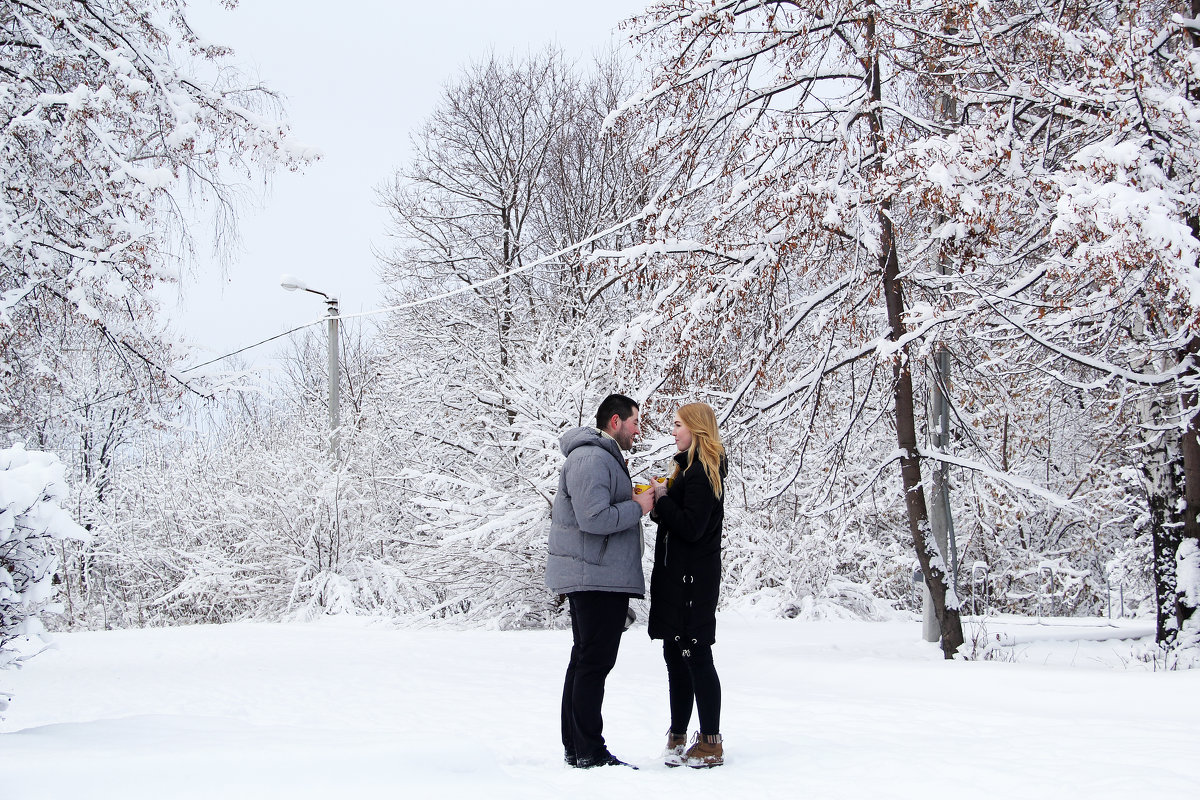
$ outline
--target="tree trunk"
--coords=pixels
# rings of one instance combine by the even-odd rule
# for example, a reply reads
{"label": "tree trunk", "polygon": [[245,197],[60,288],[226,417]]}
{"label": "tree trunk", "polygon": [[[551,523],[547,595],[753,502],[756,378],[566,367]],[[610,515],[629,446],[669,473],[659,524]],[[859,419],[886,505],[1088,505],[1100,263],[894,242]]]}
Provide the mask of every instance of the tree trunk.
{"label": "tree trunk", "polygon": [[[957,598],[949,588],[945,560],[932,534],[924,490],[917,441],[910,359],[905,346],[893,355],[895,420],[898,445],[901,451],[901,475],[910,530],[917,556],[934,602],[934,610],[940,625],[942,650],[946,658],[952,658],[964,641]],[[890,200],[884,200],[879,203],[878,216],[881,233],[879,261],[883,276],[883,289],[890,328],[889,339],[897,342],[904,334],[904,304]],[[876,168],[880,165],[887,150],[883,129],[881,70],[877,50],[874,15],[869,12],[866,18],[867,53],[863,66],[868,77],[873,105],[868,117],[875,146]]]}
{"label": "tree trunk", "polygon": [[[1179,410],[1182,434],[1177,442],[1178,449],[1169,449],[1168,473],[1172,481],[1167,496],[1153,499],[1163,504],[1161,514],[1170,521],[1164,524],[1163,543],[1156,534],[1154,542],[1156,596],[1159,625],[1157,640],[1166,646],[1200,644],[1200,633],[1197,629],[1197,606],[1200,602],[1200,587],[1180,584],[1179,561],[1193,543],[1200,544],[1200,444],[1200,399],[1197,384],[1200,379],[1200,337],[1193,337],[1179,354],[1179,362],[1184,368],[1179,380]],[[1193,213],[1186,218],[1193,238],[1200,239],[1200,213]],[[1187,32],[1193,52],[1200,48],[1200,31],[1188,27]],[[1190,0],[1190,12],[1193,19],[1200,18],[1200,0]],[[1200,100],[1200,87],[1190,83],[1187,94],[1192,101]],[[1170,578],[1160,587],[1160,573]],[[1164,618],[1168,627],[1164,634]]]}
{"label": "tree trunk", "polygon": [[[918,452],[910,362],[906,350],[902,349],[894,357],[894,383],[893,387],[897,440],[901,453],[901,474],[909,526],[915,550],[933,600],[935,613],[940,624],[942,649],[946,658],[952,658],[964,641],[957,598],[949,588],[945,560],[932,533],[922,480],[921,464]],[[891,332],[888,337],[894,341],[904,334],[903,313],[904,309],[897,255],[889,216],[890,204],[884,203],[880,210],[884,249],[881,259],[884,270],[884,290]]]}
{"label": "tree trunk", "polygon": [[[1188,366],[1181,380],[1186,387],[1181,393],[1180,402],[1182,417],[1186,424],[1182,439],[1182,462],[1184,497],[1181,532],[1178,542],[1180,548],[1186,542],[1195,542],[1200,545],[1200,468],[1200,400],[1196,383],[1200,380],[1200,366],[1196,363],[1200,356],[1200,336],[1190,341],[1183,357]],[[1200,617],[1197,613],[1197,597],[1200,593],[1200,587],[1187,587],[1176,584],[1176,616],[1180,632],[1200,621]]]}
{"label": "tree trunk", "polygon": [[1156,605],[1156,641],[1164,646],[1172,644],[1178,631],[1176,568],[1176,555],[1180,541],[1181,524],[1178,512],[1179,480],[1182,463],[1176,447],[1172,446],[1172,432],[1164,431],[1159,445],[1147,455],[1143,468],[1153,548],[1152,563]]}
{"label": "tree trunk", "polygon": [[[1190,542],[1200,545],[1200,337],[1192,336],[1181,354],[1181,362],[1186,367],[1179,381],[1182,388],[1180,395],[1181,420],[1184,425],[1181,446],[1182,453],[1183,491],[1182,527],[1178,545]],[[1200,587],[1179,586],[1176,580],[1176,619],[1180,631],[1196,627]],[[1200,212],[1190,214],[1187,221],[1193,238],[1200,239]],[[1200,50],[1200,31],[1190,27],[1188,34],[1193,52]],[[1193,19],[1200,18],[1200,0],[1189,0],[1190,12]],[[1189,85],[1188,93],[1193,101],[1200,100],[1200,86]]]}

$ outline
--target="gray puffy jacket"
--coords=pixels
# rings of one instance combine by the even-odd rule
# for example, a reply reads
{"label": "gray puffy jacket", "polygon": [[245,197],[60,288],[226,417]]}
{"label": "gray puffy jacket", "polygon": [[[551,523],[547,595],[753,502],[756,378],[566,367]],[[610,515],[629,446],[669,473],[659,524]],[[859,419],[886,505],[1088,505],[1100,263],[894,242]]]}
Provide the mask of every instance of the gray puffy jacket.
{"label": "gray puffy jacket", "polygon": [[616,442],[600,433],[596,428],[582,427],[567,431],[559,440],[565,458],[552,511],[545,585],[552,591],[563,594],[579,591],[614,591],[641,597],[645,592],[642,558],[641,508],[632,498],[631,480]]}

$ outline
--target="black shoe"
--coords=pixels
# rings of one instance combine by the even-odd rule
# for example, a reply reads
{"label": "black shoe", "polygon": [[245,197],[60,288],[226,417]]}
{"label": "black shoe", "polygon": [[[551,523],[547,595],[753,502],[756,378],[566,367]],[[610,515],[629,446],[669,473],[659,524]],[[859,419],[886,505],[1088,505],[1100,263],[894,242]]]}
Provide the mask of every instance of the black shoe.
{"label": "black shoe", "polygon": [[595,756],[589,757],[577,757],[574,765],[578,768],[587,769],[596,767],[613,766],[622,766],[637,770],[638,767],[618,759],[605,749]]}
{"label": "black shoe", "polygon": [[577,759],[576,755],[572,752],[568,751],[564,751],[564,761],[568,766],[575,767],[577,766]]}

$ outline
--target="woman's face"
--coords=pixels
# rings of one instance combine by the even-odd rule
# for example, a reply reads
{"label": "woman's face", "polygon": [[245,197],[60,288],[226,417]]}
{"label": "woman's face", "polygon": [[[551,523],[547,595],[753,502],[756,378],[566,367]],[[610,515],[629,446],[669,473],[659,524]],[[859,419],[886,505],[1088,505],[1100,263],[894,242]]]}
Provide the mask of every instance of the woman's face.
{"label": "woman's face", "polygon": [[681,420],[677,413],[673,422],[672,433],[679,451],[686,451],[691,446],[692,440],[692,433]]}

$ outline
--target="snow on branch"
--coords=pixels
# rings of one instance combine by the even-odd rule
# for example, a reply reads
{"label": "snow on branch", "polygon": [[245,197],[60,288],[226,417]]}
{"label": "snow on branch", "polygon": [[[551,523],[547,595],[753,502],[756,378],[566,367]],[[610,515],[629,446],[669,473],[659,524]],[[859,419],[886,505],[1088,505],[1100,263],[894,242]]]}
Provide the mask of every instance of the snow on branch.
{"label": "snow on branch", "polygon": [[980,462],[958,457],[942,452],[925,448],[918,448],[918,454],[923,458],[946,463],[974,471],[993,479],[1042,498],[1061,508],[1072,507],[1073,501],[1032,482],[1014,475],[996,470]]}

